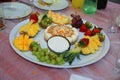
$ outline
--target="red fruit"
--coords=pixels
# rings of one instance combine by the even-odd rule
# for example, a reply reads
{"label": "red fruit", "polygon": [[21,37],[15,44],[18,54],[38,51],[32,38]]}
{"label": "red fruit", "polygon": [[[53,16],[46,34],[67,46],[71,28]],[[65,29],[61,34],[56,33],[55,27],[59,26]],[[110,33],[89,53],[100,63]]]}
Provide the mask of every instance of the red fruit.
{"label": "red fruit", "polygon": [[100,33],[100,29],[98,28],[94,28],[93,31],[95,33]]}
{"label": "red fruit", "polygon": [[32,13],[30,16],[30,22],[32,19],[34,23],[38,22],[38,17],[36,13]]}
{"label": "red fruit", "polygon": [[100,30],[101,32],[102,28],[96,28],[96,27],[92,30],[93,34],[100,33]]}
{"label": "red fruit", "polygon": [[85,33],[84,35],[89,36],[93,35],[92,34],[92,31],[88,29]]}
{"label": "red fruit", "polygon": [[87,38],[82,38],[79,42],[79,46],[82,47],[86,47],[89,43],[89,39]]}
{"label": "red fruit", "polygon": [[82,24],[79,30],[81,32],[86,32],[87,30],[87,28],[85,24]]}

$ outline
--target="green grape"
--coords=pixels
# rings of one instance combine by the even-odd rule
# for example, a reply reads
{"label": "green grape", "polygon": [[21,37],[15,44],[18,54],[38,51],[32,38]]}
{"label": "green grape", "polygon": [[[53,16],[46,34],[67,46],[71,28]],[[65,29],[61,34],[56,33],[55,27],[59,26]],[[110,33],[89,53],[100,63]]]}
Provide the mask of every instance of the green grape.
{"label": "green grape", "polygon": [[56,62],[53,58],[51,61],[51,64],[56,64]]}
{"label": "green grape", "polygon": [[45,49],[42,49],[44,53],[48,53],[48,48],[43,48]]}
{"label": "green grape", "polygon": [[39,53],[40,52],[36,52],[35,54],[38,59],[42,58],[41,57]]}
{"label": "green grape", "polygon": [[49,52],[49,56],[51,57],[55,55],[54,54],[53,52]]}
{"label": "green grape", "polygon": [[36,51],[32,51],[32,55],[35,55],[36,53]]}
{"label": "green grape", "polygon": [[46,63],[50,64],[51,62],[51,60],[49,59],[45,61],[47,62]]}
{"label": "green grape", "polygon": [[61,65],[65,63],[64,59],[62,58],[64,57],[59,56],[61,57],[57,57],[56,62],[57,60],[58,65]]}
{"label": "green grape", "polygon": [[65,61],[63,59],[60,63],[60,65],[66,64],[65,63]]}
{"label": "green grape", "polygon": [[43,57],[41,57],[40,60],[41,62],[45,62],[45,58]]}
{"label": "green grape", "polygon": [[32,50],[35,51],[39,50],[38,49],[38,47],[34,46],[33,46]]}
{"label": "green grape", "polygon": [[61,59],[60,57],[57,57],[56,60],[58,63],[62,60]]}
{"label": "green grape", "polygon": [[48,64],[61,65],[65,63],[65,61],[64,61],[62,56],[61,55],[57,55],[57,54],[53,52],[48,50],[48,48],[46,48],[42,49],[39,43],[35,42],[34,41],[31,45],[33,46],[31,46],[33,50],[32,53],[32,54],[36,56],[36,57],[40,62],[44,62]]}
{"label": "green grape", "polygon": [[42,52],[42,49],[40,48],[38,48],[38,52]]}
{"label": "green grape", "polygon": [[49,56],[45,56],[45,59],[46,61],[49,60]]}
{"label": "green grape", "polygon": [[45,54],[44,52],[43,52],[40,53],[44,58]]}

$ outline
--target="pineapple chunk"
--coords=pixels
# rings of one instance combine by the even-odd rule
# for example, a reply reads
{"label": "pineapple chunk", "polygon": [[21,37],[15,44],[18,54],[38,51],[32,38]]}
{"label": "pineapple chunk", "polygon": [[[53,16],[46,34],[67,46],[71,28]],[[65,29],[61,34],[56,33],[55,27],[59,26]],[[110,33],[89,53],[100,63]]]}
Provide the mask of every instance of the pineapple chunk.
{"label": "pineapple chunk", "polygon": [[103,45],[102,44],[99,40],[99,39],[98,35],[97,35],[90,37],[91,36],[86,36],[84,37],[89,39],[89,43],[88,46],[81,48],[83,54],[88,54],[95,53],[98,49],[99,51],[99,47]]}
{"label": "pineapple chunk", "polygon": [[30,37],[34,37],[40,30],[40,27],[38,23],[34,23],[31,21],[21,27],[20,30],[20,32],[26,32]]}

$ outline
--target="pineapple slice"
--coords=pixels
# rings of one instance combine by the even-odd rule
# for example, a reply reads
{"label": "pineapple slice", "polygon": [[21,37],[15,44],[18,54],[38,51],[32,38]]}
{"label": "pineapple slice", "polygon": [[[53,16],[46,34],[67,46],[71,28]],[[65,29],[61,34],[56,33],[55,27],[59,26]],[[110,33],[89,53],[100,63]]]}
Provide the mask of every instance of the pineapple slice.
{"label": "pineapple slice", "polygon": [[31,21],[21,27],[20,30],[20,34],[22,32],[26,32],[30,37],[34,37],[40,30],[40,27],[38,23],[34,23]]}
{"label": "pineapple slice", "polygon": [[98,35],[97,35],[90,37],[91,36],[86,36],[84,37],[89,39],[89,43],[88,46],[81,48],[83,54],[86,54],[84,55],[94,53],[98,50],[99,50],[99,47],[103,45],[102,44],[99,39]]}

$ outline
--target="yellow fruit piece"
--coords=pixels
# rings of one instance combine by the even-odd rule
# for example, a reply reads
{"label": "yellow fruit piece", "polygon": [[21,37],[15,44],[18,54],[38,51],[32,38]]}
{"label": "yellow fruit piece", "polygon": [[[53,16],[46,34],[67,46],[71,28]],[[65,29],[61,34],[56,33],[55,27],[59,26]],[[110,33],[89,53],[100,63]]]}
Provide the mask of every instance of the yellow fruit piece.
{"label": "yellow fruit piece", "polygon": [[20,32],[26,32],[30,37],[34,37],[40,30],[40,27],[38,23],[34,23],[31,21],[21,27],[20,30]]}
{"label": "yellow fruit piece", "polygon": [[67,16],[62,14],[56,13],[52,11],[49,11],[47,16],[52,18],[52,20],[54,23],[61,24],[66,24],[70,23],[70,18]]}
{"label": "yellow fruit piece", "polygon": [[99,46],[102,46],[102,44],[99,39],[98,35],[95,35],[90,38]]}
{"label": "yellow fruit piece", "polygon": [[86,36],[84,37],[89,39],[89,43],[88,46],[81,48],[83,54],[88,54],[95,53],[98,49],[99,51],[99,47],[103,45],[102,44],[99,40],[99,39],[98,35],[94,35],[94,36],[89,37],[91,36]]}
{"label": "yellow fruit piece", "polygon": [[28,35],[26,35],[23,34],[19,36],[14,39],[13,43],[16,48],[22,51],[28,51],[31,43],[33,42],[33,39],[31,37],[30,39]]}

